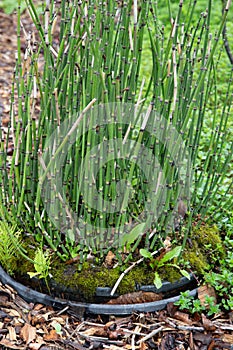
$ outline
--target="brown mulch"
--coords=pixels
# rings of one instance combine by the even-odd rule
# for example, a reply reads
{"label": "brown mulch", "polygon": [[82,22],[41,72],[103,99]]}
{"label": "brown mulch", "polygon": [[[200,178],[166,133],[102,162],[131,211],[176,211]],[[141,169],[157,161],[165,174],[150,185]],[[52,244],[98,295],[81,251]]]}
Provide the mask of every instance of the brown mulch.
{"label": "brown mulch", "polygon": [[[214,319],[207,318],[204,314],[191,316],[187,313],[178,311],[174,304],[169,304],[166,310],[148,314],[136,313],[128,317],[106,317],[86,315],[83,320],[69,313],[69,309],[58,310],[39,304],[30,304],[24,301],[12,288],[0,284],[0,349],[46,350],[67,349],[126,349],[189,350],[233,349],[233,313],[217,315]],[[15,15],[6,15],[0,9],[0,113],[1,127],[4,133],[7,133],[7,127],[10,122],[10,94],[15,61],[15,53],[17,48],[16,25],[17,19]],[[26,28],[32,26],[26,12],[21,18]]]}
{"label": "brown mulch", "polygon": [[110,349],[114,350],[121,349],[132,349],[183,350],[187,349],[194,350],[233,349],[233,314],[226,317],[219,315],[211,319],[207,318],[204,314],[191,316],[187,313],[179,311],[172,303],[168,304],[167,309],[152,313],[135,313],[127,317],[106,317],[86,315],[81,319],[69,313],[68,307],[59,311],[47,306],[25,302],[11,287],[0,284],[0,349],[7,349],[37,350],[74,349]]}

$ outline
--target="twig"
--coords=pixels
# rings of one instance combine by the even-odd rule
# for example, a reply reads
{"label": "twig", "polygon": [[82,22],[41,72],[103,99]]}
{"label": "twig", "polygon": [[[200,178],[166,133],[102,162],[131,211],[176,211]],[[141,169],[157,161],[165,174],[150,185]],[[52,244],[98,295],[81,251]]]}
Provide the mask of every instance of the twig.
{"label": "twig", "polygon": [[57,313],[58,317],[60,315],[69,309],[69,306],[66,306],[66,307],[62,309],[62,310]]}
{"label": "twig", "polygon": [[233,331],[233,325],[229,325],[217,322],[218,321],[212,321],[213,324],[217,327],[223,330],[228,330]]}
{"label": "twig", "polygon": [[109,340],[109,339],[105,337],[91,336],[81,333],[83,332],[78,332],[77,335],[79,335],[79,336],[84,338],[90,341],[95,341],[104,342],[109,344],[120,345],[118,346],[123,345],[124,345],[124,342],[123,341],[119,341]]}
{"label": "twig", "polygon": [[138,341],[137,344],[139,344],[151,338],[158,333],[163,330],[164,327],[162,326],[154,330],[150,333]]}
{"label": "twig", "polygon": [[168,319],[166,319],[166,323],[167,323],[172,327],[175,329],[177,329],[187,331],[194,331],[203,332],[204,330],[204,328],[203,327],[191,326],[186,326],[178,325]]}
{"label": "twig", "polygon": [[190,331],[194,331],[203,332],[205,330],[204,327],[190,326],[177,326],[176,328],[180,330]]}
{"label": "twig", "polygon": [[133,350],[137,349],[135,347],[135,339],[136,333],[137,335],[139,331],[140,333],[141,328],[138,324],[135,328],[134,332],[132,333],[134,333],[131,339],[131,344],[132,350]]}
{"label": "twig", "polygon": [[139,332],[141,331],[137,331],[137,328],[141,330],[141,328],[138,324],[135,328],[135,330],[133,331],[127,330],[129,329],[119,328],[123,331],[125,332],[123,333],[127,333],[131,335],[146,336],[146,334],[144,333]]}
{"label": "twig", "polygon": [[[124,271],[119,277],[111,291],[110,295],[113,296],[115,293],[120,283],[126,274],[130,271],[137,265],[138,265],[142,262],[143,262],[145,258],[143,257],[141,258],[135,262]],[[152,253],[153,256],[160,252],[160,251],[165,248],[163,247],[160,248],[156,251]]]}
{"label": "twig", "polygon": [[84,320],[83,322],[80,323],[75,330],[71,333],[70,337],[73,337],[74,334],[80,331],[80,330],[85,324]]}
{"label": "twig", "polygon": [[84,321],[83,324],[86,325],[100,328],[101,327],[106,327],[104,326],[106,325],[102,324],[97,323],[99,324],[92,322]]}

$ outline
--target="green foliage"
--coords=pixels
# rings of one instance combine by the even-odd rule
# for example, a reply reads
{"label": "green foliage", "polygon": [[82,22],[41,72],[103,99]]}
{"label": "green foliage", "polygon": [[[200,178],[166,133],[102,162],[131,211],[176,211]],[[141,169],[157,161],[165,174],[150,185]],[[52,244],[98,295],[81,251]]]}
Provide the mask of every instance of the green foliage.
{"label": "green foliage", "polygon": [[178,246],[167,252],[161,259],[157,259],[153,257],[153,256],[150,252],[145,249],[140,249],[140,254],[144,257],[150,260],[150,264],[149,264],[153,271],[154,270],[155,270],[154,275],[154,283],[157,289],[161,288],[162,286],[162,281],[158,271],[160,267],[161,268],[165,266],[171,266],[174,268],[178,269],[181,274],[182,275],[187,278],[190,279],[190,277],[189,273],[185,270],[184,270],[178,265],[174,263],[168,263],[168,261],[171,261],[180,256],[182,251],[182,246]]}
{"label": "green foliage", "polygon": [[15,271],[17,267],[17,260],[20,254],[19,253],[19,248],[21,244],[22,240],[22,236],[20,231],[18,230],[17,229],[17,225],[12,225],[10,226],[2,217],[2,221],[0,221],[0,262],[9,274],[13,274],[13,271]]}
{"label": "green foliage", "polygon": [[48,283],[48,279],[50,275],[49,272],[49,271],[51,268],[51,258],[50,253],[47,249],[45,252],[42,248],[38,247],[35,253],[34,262],[34,264],[35,272],[27,272],[30,277],[30,278],[37,277],[45,280],[48,290],[50,291]]}
{"label": "green foliage", "polygon": [[135,226],[129,233],[129,234],[123,236],[123,237],[120,243],[120,246],[125,246],[126,244],[129,245],[135,242],[138,238],[140,236],[144,233],[145,223],[143,223]]}
{"label": "green foliage", "polygon": [[221,307],[226,310],[232,310],[233,300],[233,293],[232,295],[233,287],[233,274],[232,270],[233,264],[233,243],[231,239],[226,239],[225,242],[226,247],[227,255],[225,259],[220,260],[220,266],[217,272],[211,271],[205,274],[204,278],[206,282],[212,286],[215,290],[218,297],[218,300]]}
{"label": "green foliage", "polygon": [[60,323],[56,322],[52,324],[54,325],[53,326],[57,334],[62,335],[62,328]]}
{"label": "green foliage", "polygon": [[[14,0],[1,0],[0,3],[0,8],[2,8],[6,14],[11,14],[16,10],[18,6],[18,2]],[[26,4],[24,0],[20,1],[20,10],[23,12],[26,8]]]}
{"label": "green foliage", "polygon": [[224,245],[226,250],[226,255],[223,260],[221,257],[221,251],[216,253],[215,267],[213,266],[211,271],[204,272],[204,282],[213,287],[216,293],[217,297],[217,304],[213,297],[206,296],[206,305],[201,305],[200,300],[189,296],[187,291],[181,294],[180,300],[175,303],[181,309],[186,309],[192,313],[196,312],[200,312],[207,311],[207,315],[213,315],[221,310],[225,310],[228,311],[232,310],[233,302],[233,274],[232,270],[233,264],[233,248],[232,231],[228,231],[226,237],[224,241]]}
{"label": "green foliage", "polygon": [[189,295],[190,291],[180,292],[180,296],[179,300],[174,303],[175,305],[179,306],[179,309],[188,311],[192,314],[198,312],[196,313],[207,312],[205,313],[209,316],[213,316],[215,314],[220,312],[220,308],[218,304],[216,304],[214,298],[206,295],[204,305],[202,305],[199,299],[194,299],[194,297]]}

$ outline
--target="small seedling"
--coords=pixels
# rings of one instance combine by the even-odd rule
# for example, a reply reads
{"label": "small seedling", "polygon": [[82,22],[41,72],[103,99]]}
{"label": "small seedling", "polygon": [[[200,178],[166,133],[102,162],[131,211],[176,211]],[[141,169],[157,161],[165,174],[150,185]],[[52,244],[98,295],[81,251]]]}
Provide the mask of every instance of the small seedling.
{"label": "small seedling", "polygon": [[43,251],[43,249],[38,247],[35,254],[34,263],[34,267],[36,272],[28,272],[28,274],[30,277],[31,278],[36,277],[36,276],[41,279],[44,279],[47,287],[49,291],[50,291],[48,283],[48,277],[50,276],[49,271],[51,267],[50,265],[51,263],[50,257],[48,251]]}
{"label": "small seedling", "polygon": [[160,259],[156,259],[148,250],[144,249],[140,249],[140,254],[144,257],[149,259],[150,260],[150,264],[149,264],[152,269],[155,270],[154,277],[154,283],[157,289],[161,288],[162,284],[162,281],[159,275],[158,270],[160,268],[166,265],[167,266],[171,266],[179,270],[180,273],[185,277],[189,279],[190,279],[190,277],[189,273],[185,270],[181,269],[177,264],[173,263],[168,263],[168,261],[172,261],[175,258],[179,257],[180,253],[181,255],[182,247],[178,246],[169,251]]}

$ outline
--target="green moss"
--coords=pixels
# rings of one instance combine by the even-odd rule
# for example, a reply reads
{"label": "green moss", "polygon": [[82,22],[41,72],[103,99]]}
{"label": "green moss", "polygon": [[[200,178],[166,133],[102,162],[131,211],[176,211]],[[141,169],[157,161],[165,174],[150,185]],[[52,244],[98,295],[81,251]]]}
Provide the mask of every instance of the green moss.
{"label": "green moss", "polygon": [[194,227],[190,237],[190,244],[186,249],[183,255],[183,259],[190,262],[192,269],[199,274],[203,274],[205,271],[210,269],[211,265],[213,265],[220,259],[224,258],[226,254],[220,233],[215,225],[211,226],[206,224],[199,227]]}
{"label": "green moss", "polygon": [[[92,301],[94,299],[95,293],[97,287],[113,287],[120,276],[122,272],[120,268],[110,269],[102,266],[93,268],[92,266],[86,263],[81,271],[77,271],[78,265],[66,265],[56,263],[51,272],[56,283],[64,285],[70,288],[73,288],[79,291],[80,295],[86,300]],[[136,266],[127,274],[123,278],[117,290],[118,294],[126,294],[135,291],[136,284],[143,285],[153,284],[154,277],[154,273],[148,266],[144,265],[145,266]],[[161,273],[161,278],[173,282],[181,277],[177,269],[169,267],[163,267],[159,273]]]}
{"label": "green moss", "polygon": [[182,276],[177,268],[167,265],[164,266],[158,270],[159,275],[162,280],[165,280],[170,282],[174,282],[181,278]]}
{"label": "green moss", "polygon": [[[68,266],[60,264],[56,266],[51,272],[55,281],[59,284],[65,285],[71,288],[77,288],[84,298],[90,300],[94,297],[96,288],[99,287],[113,287],[116,282],[121,274],[120,268],[108,269],[104,266],[93,268],[89,265],[90,266],[85,265],[81,271],[77,271],[77,266]],[[135,283],[144,284],[153,283],[153,275],[152,271],[148,271],[148,267],[136,267],[127,274],[125,275],[118,288],[118,293],[123,294],[131,292],[135,290]]]}
{"label": "green moss", "polygon": [[205,271],[205,270],[209,270],[210,267],[207,260],[201,252],[199,248],[198,247],[196,251],[189,251],[184,253],[183,257],[185,261],[189,261],[191,265],[193,271],[196,271],[198,274],[203,275]]}
{"label": "green moss", "polygon": [[[113,287],[123,271],[118,267],[113,269],[109,269],[103,266],[94,266],[87,262],[83,264],[81,272],[78,264],[67,265],[62,262],[54,255],[54,259],[51,265],[51,273],[56,283],[75,291],[78,290],[77,297],[80,293],[80,300],[86,300],[90,301],[94,300],[95,292],[97,287]],[[209,269],[211,265],[215,263],[217,259],[222,259],[225,253],[223,244],[219,233],[216,226],[205,225],[200,227],[195,227],[190,237],[190,243],[184,253],[183,257],[185,261],[189,261],[193,270],[199,274],[203,274],[205,270]],[[135,291],[136,284],[143,285],[153,284],[154,276],[154,272],[146,263],[139,266],[135,266],[129,273],[124,276],[117,290],[118,294],[123,294]],[[165,265],[158,272],[162,280],[166,280],[173,282],[181,277],[179,270],[171,266]],[[23,264],[18,264],[17,273],[25,274],[29,271],[34,271],[34,267],[32,263],[26,260]],[[24,241],[24,247],[27,251],[30,258],[33,259],[35,249],[30,248],[31,241]],[[124,267],[124,271],[127,267],[127,266]]]}

